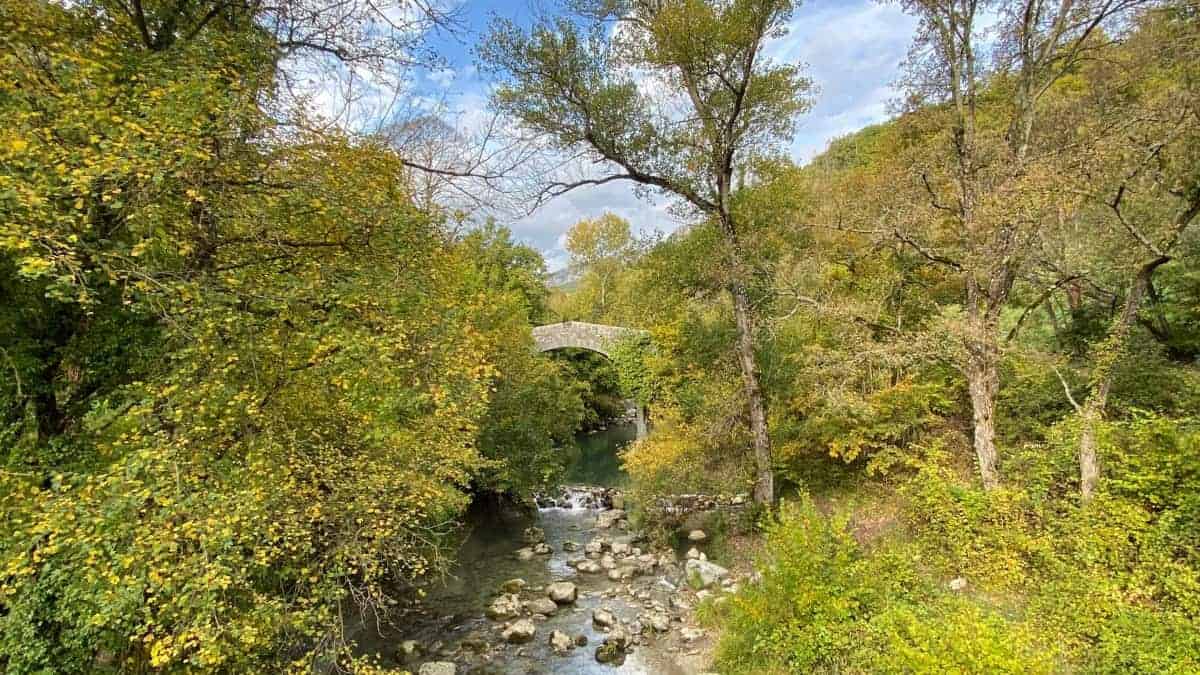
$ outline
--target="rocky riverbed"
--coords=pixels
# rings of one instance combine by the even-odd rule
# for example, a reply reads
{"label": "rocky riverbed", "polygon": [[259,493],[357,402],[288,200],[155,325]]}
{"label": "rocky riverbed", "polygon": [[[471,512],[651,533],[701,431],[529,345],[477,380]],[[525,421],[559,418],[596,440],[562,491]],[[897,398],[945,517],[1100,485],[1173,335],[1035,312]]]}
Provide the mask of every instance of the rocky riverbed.
{"label": "rocky riverbed", "polygon": [[398,610],[394,626],[365,621],[348,635],[364,653],[378,653],[385,664],[400,665],[426,675],[477,673],[618,673],[689,674],[705,672],[712,638],[694,622],[694,608],[705,599],[716,601],[743,582],[723,568],[706,560],[704,532],[690,532],[691,548],[684,557],[669,549],[654,547],[629,528],[618,492],[602,487],[574,486],[541,498],[536,517],[499,519],[477,525],[460,555],[460,562],[445,584],[431,584],[424,598]]}

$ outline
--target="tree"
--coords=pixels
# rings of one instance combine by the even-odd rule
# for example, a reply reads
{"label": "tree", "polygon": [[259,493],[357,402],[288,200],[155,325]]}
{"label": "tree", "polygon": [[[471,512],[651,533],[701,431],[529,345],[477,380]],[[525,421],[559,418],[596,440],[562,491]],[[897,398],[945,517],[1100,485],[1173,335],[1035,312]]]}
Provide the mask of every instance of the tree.
{"label": "tree", "polygon": [[589,273],[594,276],[599,286],[597,318],[605,314],[608,307],[608,291],[615,276],[626,262],[630,253],[632,240],[628,221],[612,213],[606,213],[594,219],[584,219],[573,225],[566,235],[565,247],[570,256],[570,265],[578,274]]}
{"label": "tree", "polygon": [[794,5],[782,0],[627,0],[581,0],[574,16],[540,20],[527,32],[508,20],[497,20],[480,51],[483,62],[503,78],[492,99],[495,107],[528,128],[536,137],[575,160],[591,159],[609,170],[599,176],[549,182],[544,193],[555,196],[580,187],[624,180],[675,197],[722,233],[729,274],[724,283],[731,298],[737,327],[736,349],[750,421],[757,470],[754,498],[759,504],[772,502],[774,489],[766,407],[755,358],[755,318],[747,288],[750,273],[741,242],[744,226],[737,206],[738,178],[749,179],[756,161],[772,155],[793,129],[796,116],[808,109],[810,84],[795,65],[771,63],[763,54],[768,40],[784,33]]}
{"label": "tree", "polygon": [[1124,275],[1125,295],[1103,338],[1092,345],[1088,395],[1081,404],[1071,397],[1080,419],[1079,445],[1080,493],[1085,502],[1093,496],[1100,478],[1097,429],[1103,418],[1117,370],[1147,295],[1153,292],[1156,271],[1173,260],[1187,229],[1200,217],[1200,68],[1200,35],[1194,9],[1179,2],[1154,9],[1141,18],[1136,36],[1121,54],[1120,71],[1152,83],[1130,90],[1124,77],[1107,77],[1093,85],[1099,93],[1121,102],[1089,124],[1080,124],[1086,135],[1071,175],[1074,190],[1086,196],[1085,211],[1117,237],[1107,262]]}
{"label": "tree", "polygon": [[[904,0],[901,4],[921,21],[908,61],[911,101],[944,107],[945,155],[931,157],[917,177],[929,195],[923,216],[910,221],[917,227],[895,227],[892,233],[932,262],[949,267],[962,279],[965,313],[961,365],[968,383],[973,415],[973,443],[983,486],[989,490],[1000,485],[996,444],[996,398],[1000,384],[1000,321],[1014,285],[1036,245],[1038,230],[1057,212],[1051,188],[1054,176],[1048,165],[1054,153],[1032,154],[1041,100],[1054,83],[1077,66],[1096,38],[1104,22],[1138,4],[1134,1],[1109,0],[1051,3],[1041,0],[1004,1],[996,8],[1002,18],[997,67],[992,73],[983,62],[985,39],[980,14],[993,6],[979,0]],[[981,113],[982,94],[987,86],[999,87],[1008,104],[1000,121]]]}

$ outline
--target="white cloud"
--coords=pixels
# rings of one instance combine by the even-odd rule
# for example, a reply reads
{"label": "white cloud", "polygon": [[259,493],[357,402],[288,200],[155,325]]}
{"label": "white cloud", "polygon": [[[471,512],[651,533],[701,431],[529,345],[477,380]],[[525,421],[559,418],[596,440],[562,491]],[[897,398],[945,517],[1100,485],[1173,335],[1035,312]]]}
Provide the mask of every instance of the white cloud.
{"label": "white cloud", "polygon": [[770,47],[769,56],[779,61],[808,64],[807,72],[818,89],[813,110],[800,120],[796,137],[791,147],[793,158],[803,163],[820,153],[832,139],[887,118],[887,101],[897,95],[891,86],[896,79],[916,26],[916,19],[904,14],[896,4],[879,4],[870,0],[845,2],[826,0],[801,7],[792,20],[789,33]]}
{"label": "white cloud", "polygon": [[[767,56],[777,62],[802,63],[818,89],[813,110],[798,121],[797,133],[788,150],[796,161],[804,163],[823,150],[830,140],[887,118],[887,102],[897,95],[891,86],[896,79],[917,22],[893,4],[880,4],[874,0],[818,0],[798,7],[787,35],[769,45]],[[555,200],[532,215],[508,223],[517,238],[542,250],[550,269],[563,268],[567,259],[562,243],[564,233],[577,221],[611,211],[629,220],[637,233],[671,232],[683,224],[668,214],[669,198],[637,199],[631,183],[617,182],[579,189]],[[486,109],[489,85],[482,81],[473,64],[456,63],[457,71],[428,73],[425,77],[446,96],[447,107],[460,111],[456,122],[462,128],[480,128],[490,117]],[[648,77],[638,83],[643,86],[653,86]]]}
{"label": "white cloud", "polygon": [[449,87],[453,83],[457,76],[457,72],[452,68],[447,67],[435,70],[426,75],[426,79],[436,86],[444,89]]}

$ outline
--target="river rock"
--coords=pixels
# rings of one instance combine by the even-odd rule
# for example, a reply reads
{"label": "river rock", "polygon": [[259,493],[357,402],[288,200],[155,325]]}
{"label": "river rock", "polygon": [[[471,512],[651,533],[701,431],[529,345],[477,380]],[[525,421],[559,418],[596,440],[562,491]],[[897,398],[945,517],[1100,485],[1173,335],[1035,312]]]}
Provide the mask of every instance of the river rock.
{"label": "river rock", "polygon": [[533,622],[528,619],[520,619],[507,625],[503,630],[501,634],[504,639],[510,643],[522,643],[530,641],[534,636],[536,632],[536,627]]}
{"label": "river rock", "polygon": [[704,560],[691,559],[687,562],[685,568],[686,576],[690,584],[695,588],[704,589],[717,584],[729,574],[728,569]]}
{"label": "river rock", "polygon": [[575,552],[579,550],[580,546],[577,542],[568,540],[563,542],[562,548],[564,552]]}
{"label": "river rock", "polygon": [[542,528],[534,526],[530,526],[523,531],[523,541],[528,544],[532,545],[544,542],[545,540],[545,534]]}
{"label": "river rock", "polygon": [[553,630],[550,635],[548,642],[554,652],[561,655],[567,653],[575,648],[575,642],[570,636],[563,632],[558,630]]}
{"label": "river rock", "polygon": [[600,512],[597,517],[596,526],[599,529],[608,529],[613,527],[621,520],[625,518],[626,514],[623,509],[611,509],[611,510]]}
{"label": "river rock", "polygon": [[605,664],[622,665],[625,659],[625,652],[617,647],[614,643],[603,642],[596,650],[595,655],[595,660],[600,663]]}
{"label": "river rock", "polygon": [[653,631],[661,633],[666,632],[670,629],[670,624],[671,616],[664,611],[651,611],[639,615],[639,620],[644,626],[652,629]]}
{"label": "river rock", "polygon": [[421,655],[422,651],[420,644],[414,640],[404,640],[398,646],[395,652],[395,658],[401,665],[413,662]]}
{"label": "river rock", "polygon": [[602,569],[600,564],[593,560],[589,560],[585,559],[574,566],[579,573],[592,574],[599,573]]}
{"label": "river rock", "polygon": [[521,605],[519,598],[516,594],[506,594],[496,597],[486,611],[487,616],[494,620],[505,620],[517,617],[520,613]]}
{"label": "river rock", "polygon": [[567,581],[557,581],[548,585],[546,590],[549,599],[559,604],[569,604],[575,602],[578,594],[577,588],[575,584]]}
{"label": "river rock", "polygon": [[629,543],[624,541],[613,541],[611,545],[611,553],[616,556],[629,555],[631,551],[631,547]]}
{"label": "river rock", "polygon": [[700,639],[704,636],[704,631],[698,628],[686,627],[680,631],[680,635],[684,642],[693,642]]}
{"label": "river rock", "polygon": [[603,538],[595,538],[585,544],[584,549],[585,554],[592,556],[599,556],[609,544],[609,542]]}
{"label": "river rock", "polygon": [[553,552],[552,548],[546,543],[542,542],[537,544],[533,547],[533,553],[537,555],[551,555]]}
{"label": "river rock", "polygon": [[460,639],[459,646],[469,651],[477,653],[482,653],[487,651],[489,647],[488,638],[486,634],[480,631],[473,631]]}
{"label": "river rock", "polygon": [[552,615],[556,613],[558,609],[558,605],[552,600],[548,598],[537,598],[524,603],[525,608],[530,612],[535,614]]}
{"label": "river rock", "polygon": [[639,574],[647,575],[653,572],[658,565],[658,561],[652,554],[644,554],[636,557],[636,566]]}
{"label": "river rock", "polygon": [[585,634],[577,634],[574,638],[574,642],[576,646],[581,647],[588,645],[588,638]]}
{"label": "river rock", "polygon": [[702,530],[698,529],[694,529],[689,532],[688,537],[689,541],[697,543],[705,541],[707,537],[706,533]]}
{"label": "river rock", "polygon": [[514,578],[506,581],[501,585],[501,589],[503,592],[511,594],[518,593],[526,587],[527,583],[524,579]]}
{"label": "river rock", "polygon": [[418,675],[456,675],[457,671],[457,667],[453,662],[439,661],[423,663],[418,671]]}
{"label": "river rock", "polygon": [[626,565],[622,565],[613,569],[609,570],[607,575],[610,580],[615,581],[620,581],[627,580],[635,576],[636,568]]}
{"label": "river rock", "polygon": [[601,663],[610,663],[618,665],[623,664],[628,649],[632,641],[629,633],[619,626],[616,626],[597,649],[595,656],[596,660]]}
{"label": "river rock", "polygon": [[696,560],[703,559],[704,554],[700,552],[697,548],[691,547],[687,552],[685,556],[686,560]]}
{"label": "river rock", "polygon": [[528,561],[532,559],[535,555],[534,550],[529,547],[524,547],[515,551],[515,555],[518,560],[524,561]]}
{"label": "river rock", "polygon": [[605,608],[600,608],[593,611],[593,624],[596,628],[603,629],[610,629],[618,623],[615,615],[609,610]]}

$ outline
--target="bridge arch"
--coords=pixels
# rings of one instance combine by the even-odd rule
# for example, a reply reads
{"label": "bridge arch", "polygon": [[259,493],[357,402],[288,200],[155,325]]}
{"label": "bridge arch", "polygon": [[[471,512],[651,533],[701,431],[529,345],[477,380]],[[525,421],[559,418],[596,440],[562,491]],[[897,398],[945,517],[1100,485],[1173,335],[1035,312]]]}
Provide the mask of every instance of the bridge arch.
{"label": "bridge arch", "polygon": [[[599,353],[607,358],[612,359],[612,351],[621,341],[650,335],[648,331],[617,326],[574,321],[569,321],[535,327],[532,330],[536,351],[544,352],[567,348],[583,349]],[[644,438],[647,434],[646,412],[644,407],[631,401],[627,402],[636,413],[635,417],[638,439]]]}

